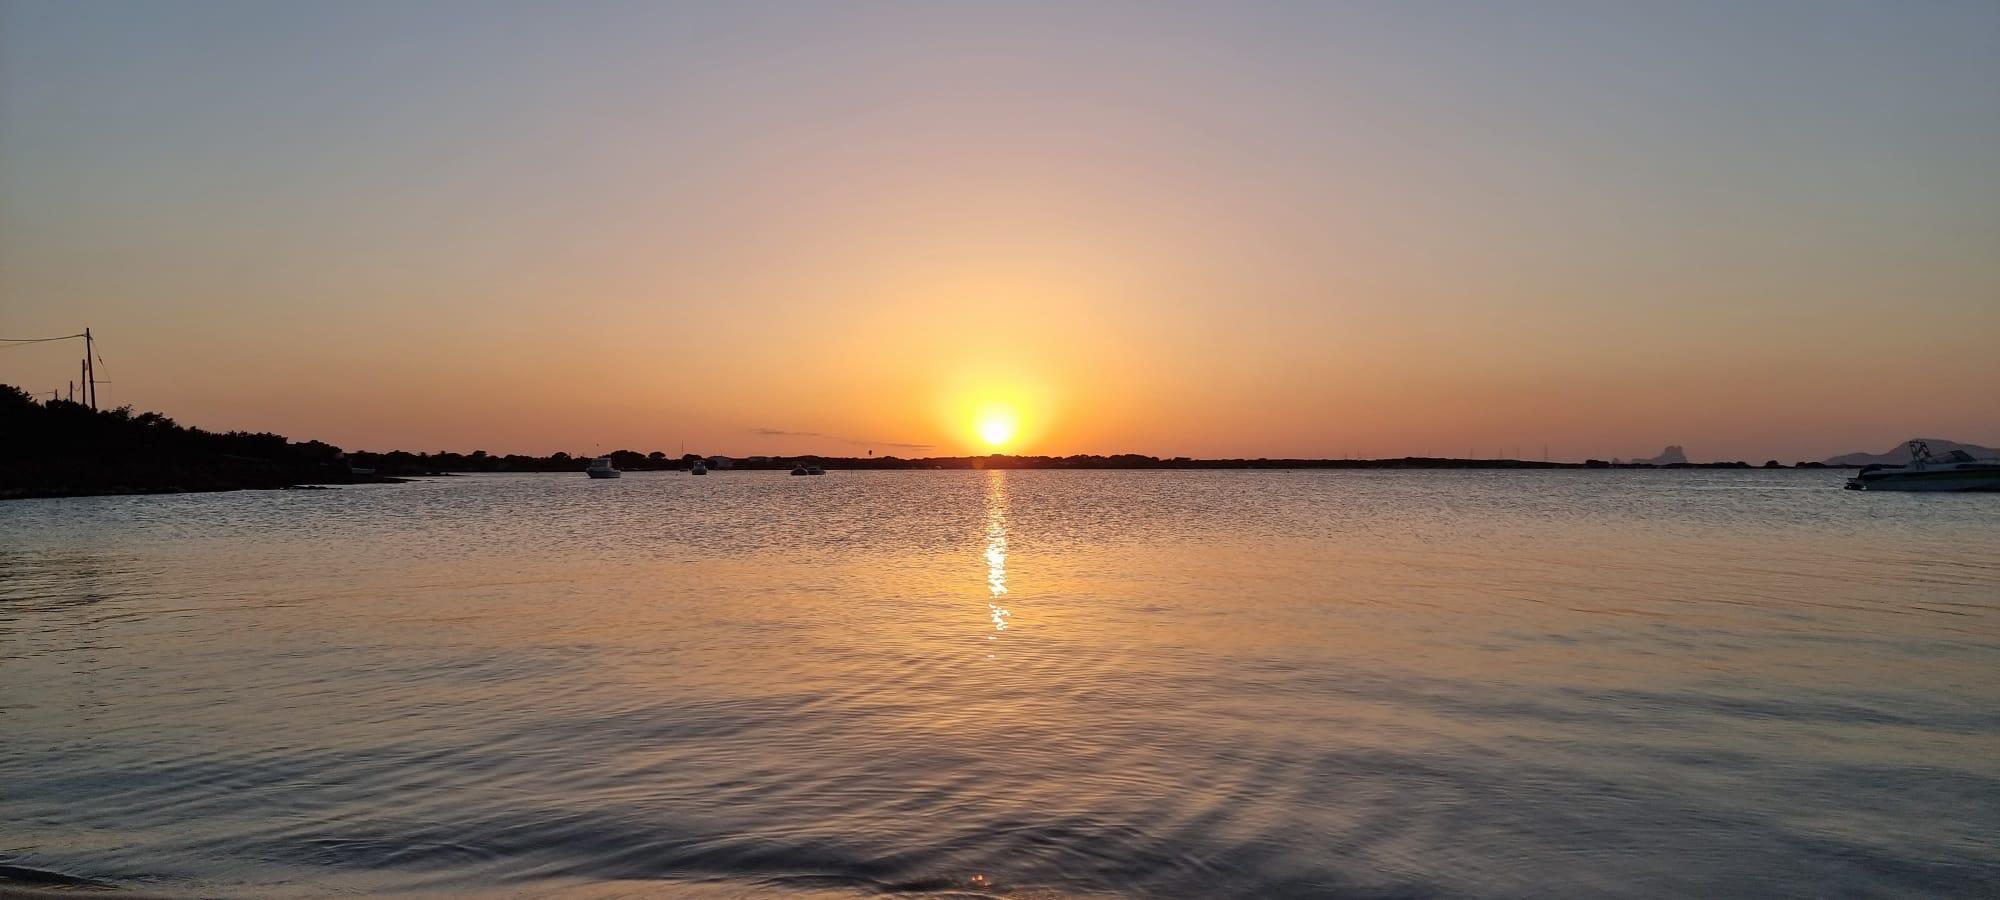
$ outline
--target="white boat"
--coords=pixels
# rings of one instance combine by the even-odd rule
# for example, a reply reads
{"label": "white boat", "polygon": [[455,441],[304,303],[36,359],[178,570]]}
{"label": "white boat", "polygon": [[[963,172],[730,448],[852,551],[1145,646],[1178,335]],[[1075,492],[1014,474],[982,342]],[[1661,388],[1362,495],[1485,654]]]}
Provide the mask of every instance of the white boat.
{"label": "white boat", "polygon": [[811,473],[806,466],[801,463],[796,465],[789,474],[796,476],[807,475]]}
{"label": "white boat", "polygon": [[1865,466],[1845,484],[1847,489],[1878,491],[2000,491],[2000,460],[1980,460],[1961,450],[1954,450],[1942,457],[1934,456],[1925,442],[1912,440],[1909,445],[1911,461],[1904,465],[1873,464]]}
{"label": "white boat", "polygon": [[811,465],[806,468],[806,474],[811,475],[824,475],[824,470],[821,466],[815,465]]}
{"label": "white boat", "polygon": [[623,473],[613,466],[611,458],[607,456],[593,459],[585,471],[590,478],[597,479],[619,478]]}
{"label": "white boat", "polygon": [[707,466],[701,461],[698,460],[691,463],[689,473],[693,475],[703,475],[707,474],[708,470]]}

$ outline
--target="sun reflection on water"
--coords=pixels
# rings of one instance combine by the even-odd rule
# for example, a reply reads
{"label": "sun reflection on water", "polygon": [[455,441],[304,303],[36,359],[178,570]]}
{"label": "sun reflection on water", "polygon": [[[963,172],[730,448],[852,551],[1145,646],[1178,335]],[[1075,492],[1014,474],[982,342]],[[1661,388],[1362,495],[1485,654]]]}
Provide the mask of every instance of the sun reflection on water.
{"label": "sun reflection on water", "polygon": [[996,470],[988,472],[986,505],[987,527],[985,554],[987,564],[988,602],[990,615],[996,634],[988,636],[988,640],[997,640],[998,633],[1007,630],[1010,613],[1003,602],[1008,592],[1006,580],[1007,530],[1007,497],[1004,471]]}

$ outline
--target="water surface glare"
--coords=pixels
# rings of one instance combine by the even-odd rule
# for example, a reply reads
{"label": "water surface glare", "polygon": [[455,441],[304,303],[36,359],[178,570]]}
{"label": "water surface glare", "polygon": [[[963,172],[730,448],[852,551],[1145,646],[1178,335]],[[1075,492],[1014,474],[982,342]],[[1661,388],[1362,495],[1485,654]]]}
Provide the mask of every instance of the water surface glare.
{"label": "water surface glare", "polygon": [[0,880],[33,870],[166,895],[264,897],[400,891],[458,895],[856,896],[881,892],[1016,897],[1993,897],[2000,879],[2000,496],[1841,492],[1838,472],[1025,472],[780,473],[475,476],[337,490],[23,501],[0,504]]}

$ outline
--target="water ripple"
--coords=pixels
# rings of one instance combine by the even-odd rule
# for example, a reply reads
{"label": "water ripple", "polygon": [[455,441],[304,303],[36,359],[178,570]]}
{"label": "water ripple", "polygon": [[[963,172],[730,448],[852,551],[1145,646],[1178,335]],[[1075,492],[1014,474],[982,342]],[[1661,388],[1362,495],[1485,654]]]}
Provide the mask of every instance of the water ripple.
{"label": "water ripple", "polygon": [[1056,897],[1982,897],[2000,880],[2000,753],[1999,504],[1847,496],[1812,473],[909,473],[635,476],[610,485],[553,476],[474,477],[343,490],[0,503],[0,885],[117,886],[171,895],[266,897],[346,893]]}

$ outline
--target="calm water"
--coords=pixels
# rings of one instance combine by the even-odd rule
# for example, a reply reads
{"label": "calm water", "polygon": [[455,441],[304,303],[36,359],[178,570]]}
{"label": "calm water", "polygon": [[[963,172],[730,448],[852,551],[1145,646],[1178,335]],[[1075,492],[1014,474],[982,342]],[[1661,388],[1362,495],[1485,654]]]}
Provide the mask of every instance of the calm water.
{"label": "calm water", "polygon": [[1835,472],[1324,473],[999,472],[643,474],[603,483],[576,476],[484,476],[325,491],[5,502],[0,520],[0,863],[171,895],[280,896],[387,891],[531,895],[853,896],[881,892],[1047,897],[1994,897],[2000,877],[2000,497],[1844,493]]}

